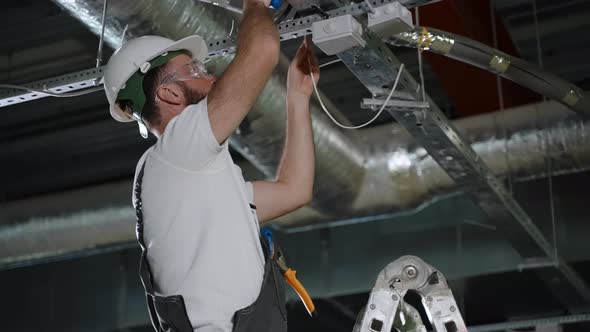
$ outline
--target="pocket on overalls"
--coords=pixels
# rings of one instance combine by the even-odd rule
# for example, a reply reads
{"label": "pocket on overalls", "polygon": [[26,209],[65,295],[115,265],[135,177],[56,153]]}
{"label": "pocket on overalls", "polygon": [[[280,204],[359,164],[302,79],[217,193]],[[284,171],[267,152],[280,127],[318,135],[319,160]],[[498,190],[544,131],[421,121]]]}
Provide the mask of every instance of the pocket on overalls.
{"label": "pocket on overalls", "polygon": [[259,294],[254,303],[238,311],[234,314],[233,323],[234,324],[232,332],[287,332],[287,316],[285,304],[285,282],[281,271],[277,264],[269,255],[268,245],[261,243],[265,254],[265,264],[263,280]]}
{"label": "pocket on overalls", "polygon": [[275,263],[269,260],[265,269],[265,276],[262,287],[258,297],[254,303],[236,312],[233,318],[233,328],[232,332],[287,332],[286,308],[284,301],[285,296],[284,291],[284,285],[281,285],[275,281],[282,281],[282,279],[277,279],[277,276],[283,277]]}
{"label": "pocket on overalls", "polygon": [[274,260],[270,261],[270,259],[268,263],[272,263],[272,267],[275,287],[276,289],[277,303],[282,317],[284,321],[287,321],[286,300],[286,285],[285,287],[286,282],[284,278],[282,270]]}
{"label": "pocket on overalls", "polygon": [[158,296],[153,296],[155,309],[162,329],[167,332],[194,332],[188,316],[183,298],[181,295],[175,295],[166,297]]}

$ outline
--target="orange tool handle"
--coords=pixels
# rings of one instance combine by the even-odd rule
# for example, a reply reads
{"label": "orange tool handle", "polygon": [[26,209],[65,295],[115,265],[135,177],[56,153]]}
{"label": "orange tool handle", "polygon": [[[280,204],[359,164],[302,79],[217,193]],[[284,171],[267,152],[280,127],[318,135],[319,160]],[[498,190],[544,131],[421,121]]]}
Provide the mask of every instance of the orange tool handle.
{"label": "orange tool handle", "polygon": [[310,316],[314,316],[315,306],[309,295],[304,287],[298,280],[296,277],[296,271],[289,268],[285,273],[284,271],[284,276],[289,285],[293,288],[300,298],[305,306]]}

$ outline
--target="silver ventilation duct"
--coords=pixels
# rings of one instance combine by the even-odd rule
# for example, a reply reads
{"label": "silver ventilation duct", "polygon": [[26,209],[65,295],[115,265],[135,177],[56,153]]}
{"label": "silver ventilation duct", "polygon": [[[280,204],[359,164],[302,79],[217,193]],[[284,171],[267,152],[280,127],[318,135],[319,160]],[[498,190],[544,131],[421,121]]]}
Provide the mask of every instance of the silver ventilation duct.
{"label": "silver ventilation duct", "polygon": [[[553,101],[455,120],[453,125],[471,145],[474,150],[497,176],[509,176],[516,180],[522,181],[547,176],[547,160],[551,160],[552,175],[575,173],[586,171],[590,166],[590,120],[581,118],[566,107]],[[361,131],[363,147],[367,152],[365,177],[351,211],[338,213],[338,202],[332,202],[332,214],[323,219],[294,217],[288,216],[282,220],[281,226],[299,226],[309,224],[317,224],[362,216],[369,216],[385,213],[390,214],[400,212],[406,213],[410,210],[438,200],[446,195],[466,188],[458,188],[446,173],[421,146],[416,145],[405,129],[397,125],[386,125]]]}
{"label": "silver ventilation duct", "polygon": [[[148,34],[155,34],[177,39],[193,34],[201,35],[205,40],[218,39],[228,35],[236,36],[237,20],[227,11],[218,7],[191,0],[156,0],[136,1],[110,0],[105,29],[105,40],[112,48],[118,48],[124,40]],[[355,146],[355,142],[334,128],[327,118],[316,106],[312,106],[312,116],[317,157],[313,207],[321,210],[327,204],[323,202],[337,200],[342,203],[342,208],[350,206],[361,183],[363,174],[363,156]],[[240,152],[268,178],[273,178],[280,159],[284,138],[285,119],[286,73],[289,62],[283,55],[278,68],[252,110],[243,123],[238,135],[234,135],[230,142],[233,148]],[[88,27],[96,34],[100,35],[103,5],[103,0],[53,0]],[[219,74],[230,63],[232,55],[208,62],[213,71]],[[340,168],[334,169],[333,164],[338,164]],[[334,190],[335,186],[341,190]]]}
{"label": "silver ventilation duct", "polygon": [[[109,246],[123,242],[134,241],[134,212],[130,205],[130,180],[116,183],[8,203],[0,206],[0,218],[6,222],[0,229],[0,266],[34,258],[41,258],[93,248]],[[552,160],[552,174],[564,174],[585,171],[590,167],[590,122],[581,119],[562,105],[551,101],[458,120],[452,123],[471,144],[474,149],[498,176],[510,175],[517,180],[524,180],[545,176],[547,157]],[[418,205],[422,207],[464,188],[458,188],[447,175],[420,146],[416,145],[404,129],[396,125],[386,125],[360,132],[361,146],[369,153],[364,167],[365,176],[358,192],[352,193],[356,198],[347,212],[342,212],[338,201],[325,201],[324,209],[330,213],[321,214],[305,209],[282,218],[276,222],[277,227],[294,229],[309,225],[326,227],[330,222],[362,216],[367,220],[378,214],[387,213],[390,220],[397,213],[411,214]],[[333,186],[324,190],[341,190],[342,187]],[[330,128],[314,128],[318,130],[330,130]],[[340,167],[335,161],[333,168]]]}
{"label": "silver ventilation duct", "polygon": [[[278,227],[290,227],[335,221],[358,216],[373,216],[380,213],[406,212],[460,190],[422,147],[416,145],[402,127],[391,125],[343,134],[314,107],[313,116],[317,159],[316,186],[314,196],[314,209],[303,209],[277,220]],[[108,189],[88,188],[79,193],[67,193],[7,204],[0,208],[0,218],[8,222],[0,229],[0,264],[49,256],[134,240],[133,215],[128,194],[131,187],[129,182],[121,182]],[[496,174],[524,179],[544,176],[549,155],[554,174],[584,171],[590,166],[590,134],[586,120],[577,117],[565,107],[553,101],[455,121],[454,125]],[[117,47],[127,24],[127,37],[156,32],[176,39],[195,32],[211,39],[225,34],[232,24],[227,12],[190,1],[152,1],[132,2],[111,0],[106,39],[111,46]],[[284,76],[286,62],[283,57],[280,68],[231,143],[241,153],[267,176],[272,176],[278,162],[284,129]],[[99,1],[54,0],[98,33],[102,6]],[[37,208],[40,213],[31,213],[31,207]],[[124,193],[114,199],[113,192]],[[39,209],[43,204],[48,204],[47,209]]]}

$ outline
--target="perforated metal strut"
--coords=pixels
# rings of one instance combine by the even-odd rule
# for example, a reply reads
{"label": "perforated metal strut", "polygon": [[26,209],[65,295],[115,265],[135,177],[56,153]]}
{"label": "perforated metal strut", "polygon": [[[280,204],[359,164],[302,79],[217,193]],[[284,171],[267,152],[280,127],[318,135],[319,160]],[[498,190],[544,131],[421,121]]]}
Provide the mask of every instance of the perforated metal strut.
{"label": "perforated metal strut", "polygon": [[[39,81],[23,85],[37,90],[45,90],[58,94],[66,92],[71,92],[83,90],[90,87],[94,87],[102,85],[101,79],[103,75],[104,67],[98,67],[85,70]],[[315,22],[323,20],[325,18],[318,14],[314,14],[300,18],[279,23],[277,27],[279,31],[281,41],[287,40],[304,36],[311,34],[311,25]],[[49,95],[39,92],[31,92],[15,89],[0,89],[0,107],[5,107],[46,97]],[[235,52],[236,46],[235,40],[229,37],[208,41],[209,51],[208,57],[212,57],[223,56]],[[348,14],[357,15],[368,13],[371,10],[365,2],[362,2],[331,10],[327,12],[331,18]],[[440,1],[441,0],[401,0],[398,2],[410,8]],[[371,0],[376,5],[378,5],[396,2],[395,0]],[[203,1],[201,2],[208,3],[212,1]]]}
{"label": "perforated metal strut", "polygon": [[[98,82],[103,78],[104,67],[98,67],[67,74],[23,85],[34,90],[42,90],[57,94],[73,92],[82,90],[102,85],[102,82]],[[0,89],[0,107],[5,107],[34,100],[50,96],[41,92],[31,92],[23,90],[13,89]]]}
{"label": "perforated metal strut", "polygon": [[[279,32],[281,41],[297,38],[309,35],[312,33],[311,27],[313,23],[324,20],[326,18],[319,14],[315,14],[283,22],[278,24],[277,28]],[[226,54],[235,52],[235,41],[229,37],[208,42],[209,50],[209,57],[222,56]],[[366,2],[360,2],[351,5],[331,10],[326,12],[330,18],[337,17],[350,14],[354,16],[369,13],[371,10]],[[412,8],[437,2],[441,0],[370,0],[372,4],[378,6],[390,3],[398,2],[408,8]]]}

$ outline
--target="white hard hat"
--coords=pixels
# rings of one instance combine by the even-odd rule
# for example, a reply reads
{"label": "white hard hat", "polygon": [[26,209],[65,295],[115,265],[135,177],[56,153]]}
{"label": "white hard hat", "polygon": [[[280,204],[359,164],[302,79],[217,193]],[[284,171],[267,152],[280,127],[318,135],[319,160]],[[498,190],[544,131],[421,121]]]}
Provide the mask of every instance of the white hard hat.
{"label": "white hard hat", "polygon": [[185,50],[189,51],[193,58],[201,61],[206,58],[208,51],[206,43],[200,36],[193,35],[175,42],[168,38],[157,36],[145,36],[130,40],[115,51],[109,60],[104,75],[104,87],[107,98],[110,105],[110,114],[116,120],[122,122],[128,122],[136,120],[121,109],[116,103],[118,94],[132,75],[136,73],[143,65],[149,67],[149,61],[157,57],[170,51]]}

